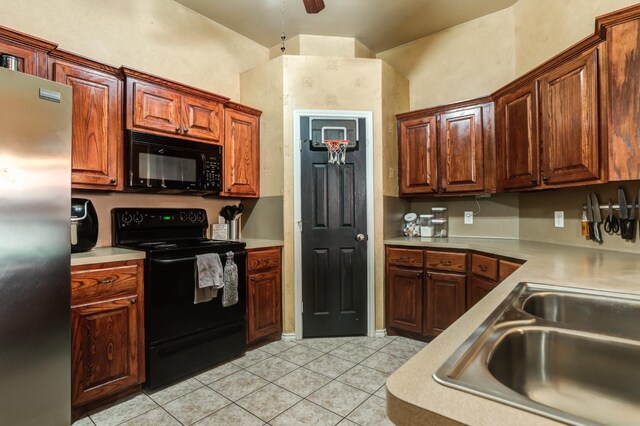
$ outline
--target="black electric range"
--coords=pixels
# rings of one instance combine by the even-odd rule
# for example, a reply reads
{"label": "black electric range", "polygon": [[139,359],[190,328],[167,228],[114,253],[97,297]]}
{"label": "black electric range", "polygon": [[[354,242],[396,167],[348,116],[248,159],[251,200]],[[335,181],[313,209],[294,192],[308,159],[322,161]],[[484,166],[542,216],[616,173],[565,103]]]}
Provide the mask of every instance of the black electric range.
{"label": "black electric range", "polygon": [[[237,241],[211,240],[206,238],[208,223],[206,211],[202,209],[169,209],[120,208],[112,210],[112,245],[146,252],[144,281],[145,321],[146,388],[153,389],[160,387],[237,356],[244,352],[246,347],[246,299],[245,244]],[[197,275],[196,255],[210,253],[218,253],[224,266],[227,252],[233,252],[233,259],[238,267],[238,304],[223,308],[220,294],[210,302],[194,304],[194,297]]]}

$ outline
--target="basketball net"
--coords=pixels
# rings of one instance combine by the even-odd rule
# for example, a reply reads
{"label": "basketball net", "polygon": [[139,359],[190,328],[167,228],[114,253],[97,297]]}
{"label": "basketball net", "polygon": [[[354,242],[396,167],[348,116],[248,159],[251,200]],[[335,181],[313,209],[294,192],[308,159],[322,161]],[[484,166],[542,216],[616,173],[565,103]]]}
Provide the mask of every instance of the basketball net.
{"label": "basketball net", "polygon": [[349,142],[348,140],[326,140],[322,142],[326,145],[328,153],[328,164],[345,164],[347,146]]}

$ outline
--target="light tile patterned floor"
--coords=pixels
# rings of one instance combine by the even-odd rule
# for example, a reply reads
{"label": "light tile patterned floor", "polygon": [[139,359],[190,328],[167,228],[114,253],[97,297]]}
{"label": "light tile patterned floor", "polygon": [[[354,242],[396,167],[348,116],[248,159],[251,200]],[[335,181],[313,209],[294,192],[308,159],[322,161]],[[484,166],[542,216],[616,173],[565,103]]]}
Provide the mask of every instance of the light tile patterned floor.
{"label": "light tile patterned floor", "polygon": [[366,337],[343,337],[274,342],[248,352],[244,356],[161,390],[137,394],[76,422],[73,426],[105,426],[128,425],[144,426],[217,425],[233,426],[270,425],[276,426],[301,425],[391,425],[385,414],[385,381],[390,374],[423,347],[425,343],[401,337],[370,338]]}

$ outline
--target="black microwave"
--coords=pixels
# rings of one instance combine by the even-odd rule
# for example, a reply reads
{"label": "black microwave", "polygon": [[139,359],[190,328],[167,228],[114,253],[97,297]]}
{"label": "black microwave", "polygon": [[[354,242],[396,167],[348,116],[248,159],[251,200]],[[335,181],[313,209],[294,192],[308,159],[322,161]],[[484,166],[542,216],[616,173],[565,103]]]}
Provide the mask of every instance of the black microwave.
{"label": "black microwave", "polygon": [[130,191],[201,195],[216,194],[222,190],[222,147],[217,145],[195,142],[174,138],[133,131],[127,131],[125,145],[125,190]]}

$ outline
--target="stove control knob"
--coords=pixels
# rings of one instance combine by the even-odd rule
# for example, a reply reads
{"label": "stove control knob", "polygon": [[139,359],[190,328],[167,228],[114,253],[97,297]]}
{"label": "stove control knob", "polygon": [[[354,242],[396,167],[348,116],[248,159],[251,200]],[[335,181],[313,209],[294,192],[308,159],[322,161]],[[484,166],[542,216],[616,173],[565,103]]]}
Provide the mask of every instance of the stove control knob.
{"label": "stove control knob", "polygon": [[194,212],[192,211],[190,211],[189,214],[189,219],[191,222],[195,222],[196,220],[196,216]]}
{"label": "stove control knob", "polygon": [[184,211],[182,211],[179,213],[179,217],[180,221],[184,221],[183,222],[187,220],[187,213]]}
{"label": "stove control knob", "polygon": [[122,214],[121,219],[124,224],[127,224],[131,223],[132,219],[132,217],[130,213],[128,212],[126,212]]}
{"label": "stove control knob", "polygon": [[144,218],[140,212],[136,212],[133,216],[133,220],[138,224],[142,223]]}
{"label": "stove control knob", "polygon": [[205,216],[204,212],[201,211],[197,213],[197,220],[200,222],[204,222],[205,218]]}

